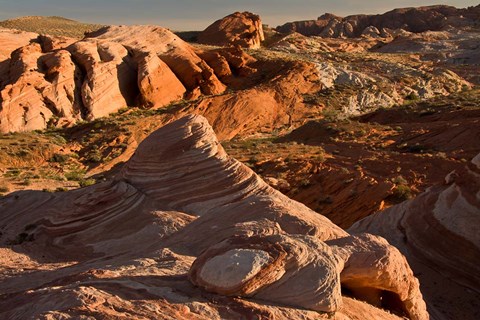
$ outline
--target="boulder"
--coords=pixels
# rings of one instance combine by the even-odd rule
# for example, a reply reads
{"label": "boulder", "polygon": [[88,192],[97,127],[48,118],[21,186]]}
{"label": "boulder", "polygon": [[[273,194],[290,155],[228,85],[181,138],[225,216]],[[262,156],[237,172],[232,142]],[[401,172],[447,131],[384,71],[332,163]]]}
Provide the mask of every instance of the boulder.
{"label": "boulder", "polygon": [[198,35],[198,42],[205,44],[223,46],[237,45],[242,47],[255,49],[260,47],[261,42],[265,40],[261,20],[259,16],[249,12],[236,12],[213,23]]}
{"label": "boulder", "polygon": [[149,52],[140,52],[136,54],[135,58],[138,68],[138,86],[143,104],[148,107],[161,107],[167,105],[172,102],[181,99],[186,92],[186,89],[182,83],[173,72],[155,53]]}
{"label": "boulder", "polygon": [[342,304],[340,281],[338,269],[340,264],[330,248],[324,243],[313,237],[295,235],[295,236],[278,235],[243,237],[237,237],[231,238],[209,248],[196,259],[190,270],[190,278],[192,282],[208,291],[224,295],[248,297],[324,312],[336,312]]}

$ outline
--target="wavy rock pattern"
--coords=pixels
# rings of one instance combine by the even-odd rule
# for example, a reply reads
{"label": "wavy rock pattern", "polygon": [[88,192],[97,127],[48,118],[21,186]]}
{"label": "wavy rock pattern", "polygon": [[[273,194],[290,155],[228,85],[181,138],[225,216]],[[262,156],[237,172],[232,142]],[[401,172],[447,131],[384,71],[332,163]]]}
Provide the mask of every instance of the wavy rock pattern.
{"label": "wavy rock pattern", "polygon": [[[208,249],[194,262],[190,271],[190,277],[193,283],[204,288],[208,291],[226,295],[252,297],[274,302],[301,307],[317,311],[330,312],[338,310],[341,303],[341,290],[338,269],[339,262],[329,247],[324,243],[313,237],[301,236],[269,235],[271,236],[237,237],[231,238]],[[251,270],[247,273],[241,270],[246,267]]]}
{"label": "wavy rock pattern", "polygon": [[[445,314],[466,319],[475,319],[480,315],[477,311],[465,308],[465,304],[472,303],[480,296],[480,268],[480,238],[477,228],[480,222],[480,154],[462,170],[457,170],[451,173],[446,177],[445,184],[432,187],[414,199],[393,207],[357,222],[348,231],[353,232],[367,232],[380,235],[398,248],[409,260],[415,272],[420,274],[421,282],[427,292],[428,301],[430,311],[440,318]],[[463,293],[466,287],[472,293],[466,299]]]}
{"label": "wavy rock pattern", "polygon": [[[292,200],[270,187],[247,167],[228,156],[220,145],[206,119],[200,116],[187,116],[158,130],[142,142],[115,180],[73,191],[53,194],[29,191],[16,193],[0,199],[1,243],[9,249],[5,250],[7,259],[0,260],[1,293],[0,317],[15,318],[60,316],[67,318],[83,315],[117,317],[122,309],[131,317],[158,317],[164,312],[175,318],[233,318],[263,315],[280,319],[303,317],[308,319],[329,316],[318,312],[334,312],[346,318],[354,318],[355,311],[366,313],[358,316],[367,318],[373,315],[387,319],[395,317],[342,296],[341,287],[350,290],[353,296],[414,319],[428,319],[416,279],[401,254],[381,238],[368,235],[353,237],[319,214]],[[263,301],[270,301],[276,305],[266,307]]]}

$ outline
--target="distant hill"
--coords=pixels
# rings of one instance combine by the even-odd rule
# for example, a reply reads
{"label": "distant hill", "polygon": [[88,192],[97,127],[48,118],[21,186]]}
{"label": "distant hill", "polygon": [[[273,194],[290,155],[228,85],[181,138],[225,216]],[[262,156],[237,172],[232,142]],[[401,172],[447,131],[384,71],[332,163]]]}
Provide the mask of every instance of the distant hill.
{"label": "distant hill", "polygon": [[452,6],[438,5],[433,6],[395,9],[384,14],[368,15],[363,14],[344,17],[340,17],[329,13],[323,15],[314,20],[298,21],[290,22],[276,28],[276,31],[283,33],[297,32],[306,36],[319,36],[331,38],[350,38],[359,37],[365,32],[372,29],[384,33],[388,30],[402,29],[411,32],[418,33],[428,31],[437,31],[446,30],[450,28],[463,29],[478,28],[480,19],[480,5],[463,9],[459,9]]}
{"label": "distant hill", "polygon": [[48,17],[40,16],[26,16],[2,21],[0,21],[0,26],[6,28],[15,29],[43,34],[48,34],[56,36],[63,36],[77,38],[83,38],[85,32],[89,32],[94,31],[102,27],[102,25],[84,23],[73,20],[55,16]]}

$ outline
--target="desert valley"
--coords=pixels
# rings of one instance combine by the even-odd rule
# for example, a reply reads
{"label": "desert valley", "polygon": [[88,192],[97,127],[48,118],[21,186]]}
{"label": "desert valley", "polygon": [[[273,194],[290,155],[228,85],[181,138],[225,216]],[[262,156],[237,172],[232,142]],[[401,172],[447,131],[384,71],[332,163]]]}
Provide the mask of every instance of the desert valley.
{"label": "desert valley", "polygon": [[0,22],[0,319],[462,319],[480,319],[480,5],[465,8],[437,5],[393,10],[383,14],[339,16],[325,12],[315,20],[293,21],[274,27],[263,24],[260,16],[250,12],[235,12],[216,21],[202,31],[175,31],[156,25],[108,25],[83,23],[60,17],[25,16]]}

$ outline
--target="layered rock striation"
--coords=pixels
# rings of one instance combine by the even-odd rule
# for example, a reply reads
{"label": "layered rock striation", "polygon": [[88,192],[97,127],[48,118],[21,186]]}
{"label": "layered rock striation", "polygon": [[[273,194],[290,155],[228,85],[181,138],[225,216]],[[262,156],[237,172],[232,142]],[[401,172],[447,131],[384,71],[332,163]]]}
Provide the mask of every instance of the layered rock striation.
{"label": "layered rock striation", "polygon": [[[430,312],[437,318],[441,318],[446,315],[454,318],[475,319],[479,316],[478,309],[471,308],[480,295],[480,280],[479,276],[480,256],[480,239],[477,227],[480,222],[480,154],[462,169],[453,171],[447,176],[443,185],[433,186],[414,199],[368,217],[354,224],[348,231],[353,232],[368,232],[384,237],[407,257],[414,270],[421,280]],[[465,296],[465,289],[471,294]]]}
{"label": "layered rock striation", "polygon": [[[159,129],[141,143],[137,151],[113,180],[78,190],[54,194],[29,191],[15,193],[0,199],[1,241],[4,248],[0,268],[2,298],[0,304],[0,315],[7,318],[44,317],[72,318],[81,316],[114,317],[122,315],[130,317],[207,318],[212,319],[262,316],[278,318],[326,318],[333,312],[346,319],[359,317],[394,319],[398,317],[382,311],[379,307],[413,319],[428,319],[418,282],[402,255],[382,238],[366,234],[351,236],[321,215],[294,201],[270,187],[247,167],[225,154],[206,118],[190,115]],[[369,303],[363,303],[342,295],[342,289],[351,296]]]}

